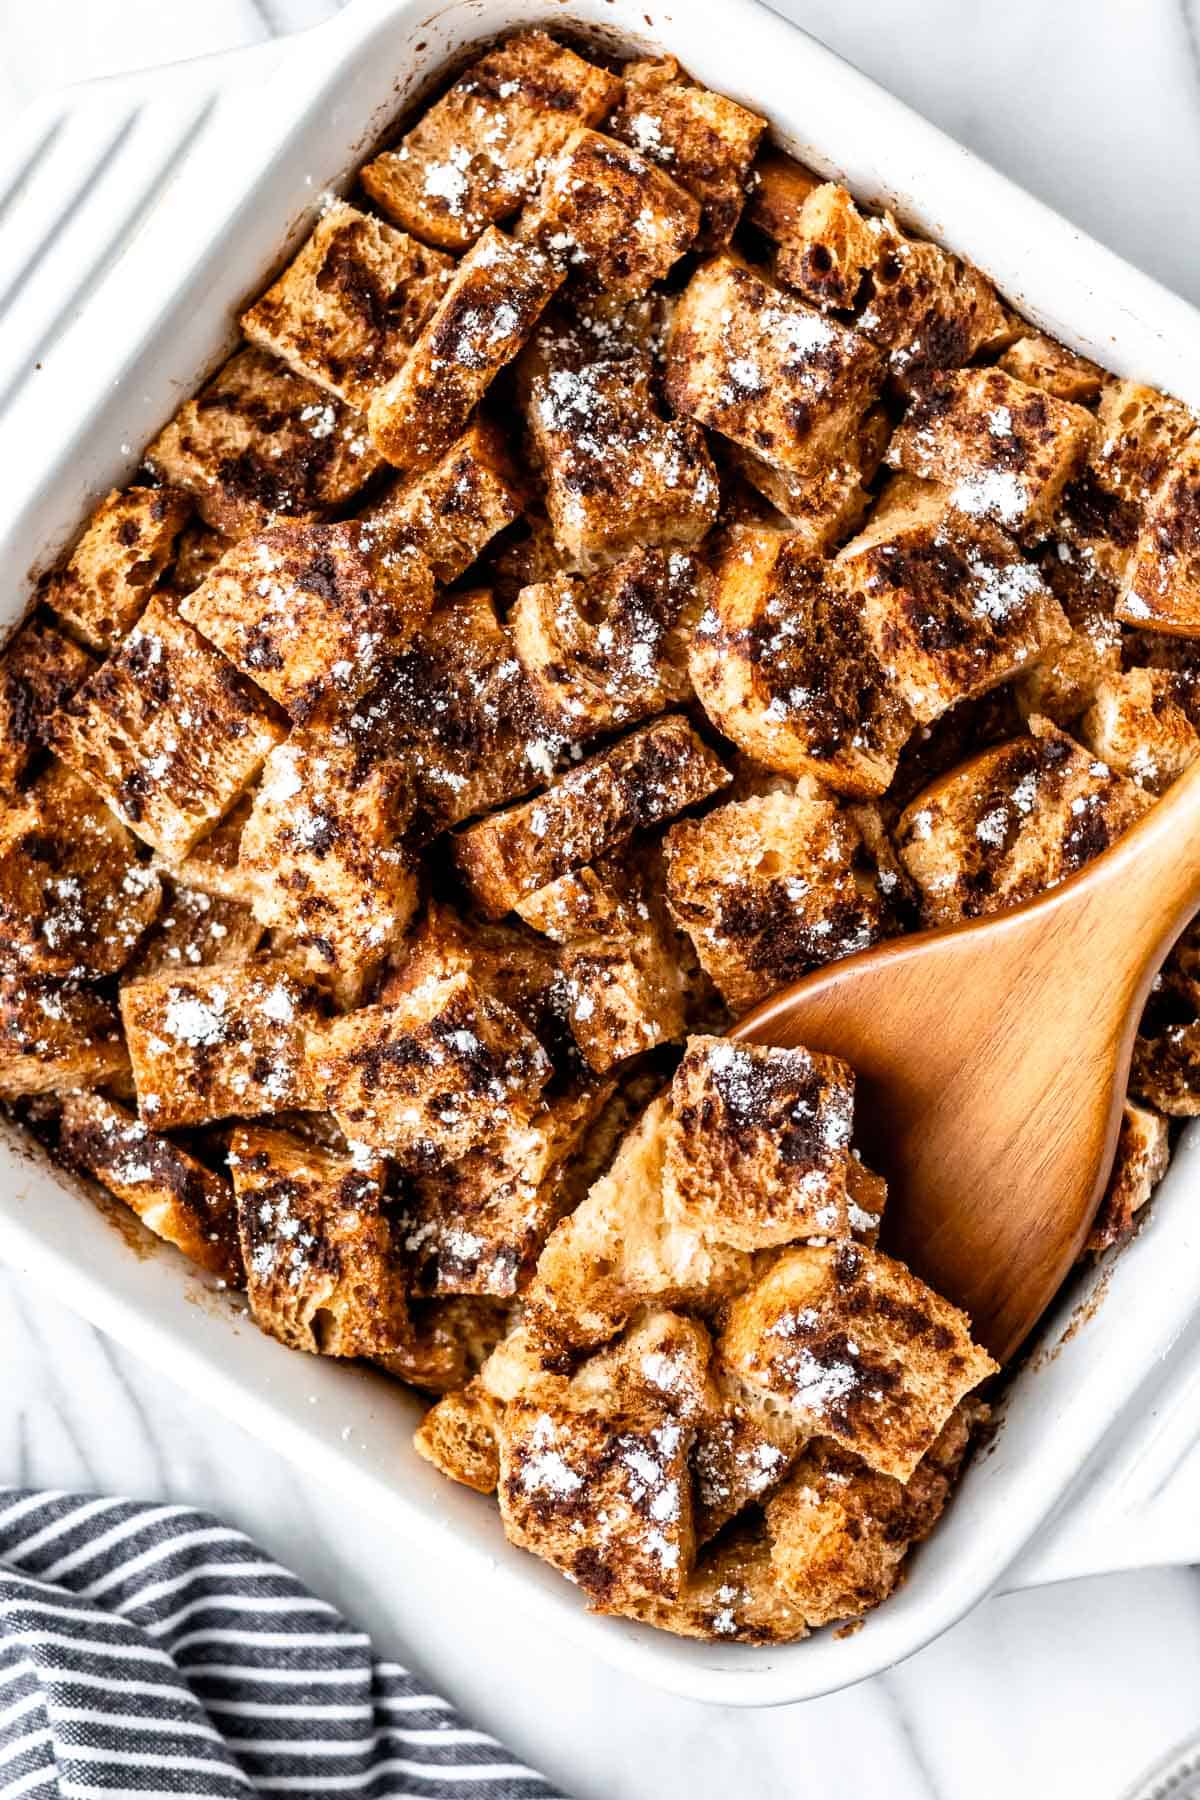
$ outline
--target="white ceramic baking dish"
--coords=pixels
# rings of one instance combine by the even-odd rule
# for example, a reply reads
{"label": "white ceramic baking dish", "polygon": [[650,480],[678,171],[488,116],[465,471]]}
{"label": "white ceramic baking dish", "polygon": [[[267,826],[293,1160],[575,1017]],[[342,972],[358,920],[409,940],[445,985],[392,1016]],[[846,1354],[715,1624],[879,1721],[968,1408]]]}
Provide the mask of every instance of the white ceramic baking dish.
{"label": "white ceramic baking dish", "polygon": [[[747,0],[453,0],[430,14],[427,0],[354,0],[340,17],[290,48],[281,70],[187,167],[98,294],[43,380],[29,383],[6,422],[3,626],[20,616],[31,573],[55,556],[94,499],[131,473],[140,447],[231,346],[237,309],[304,235],[323,190],[340,188],[389,121],[466,45],[518,24],[597,31],[617,48],[673,52],[699,78],[768,114],[784,146],[979,262],[1029,317],[1103,363],[1200,403],[1200,314],[1065,223],[798,30]],[[1031,1360],[1010,1388],[996,1441],[972,1466],[944,1522],[914,1559],[909,1581],[858,1633],[839,1643],[828,1632],[781,1650],[695,1644],[583,1613],[577,1593],[548,1568],[505,1545],[493,1508],[436,1475],[410,1448],[419,1403],[382,1377],[290,1354],[255,1331],[235,1299],[210,1293],[177,1255],[128,1224],[122,1231],[15,1133],[0,1141],[0,1254],[192,1390],[337,1486],[348,1506],[363,1505],[502,1585],[512,1602],[622,1668],[697,1699],[755,1706],[795,1701],[852,1683],[914,1652],[1000,1585],[1043,1530],[1057,1548],[1046,1566],[1053,1575],[1102,1564],[1063,1552],[1051,1516],[1102,1468],[1115,1429],[1170,1467],[1190,1441],[1176,1414],[1167,1454],[1155,1440],[1166,1358],[1200,1301],[1200,1131],[1186,1133],[1147,1228],[1111,1267],[1071,1283]],[[1167,1373],[1194,1395],[1200,1352],[1192,1333]],[[1153,1561],[1154,1551],[1125,1543],[1122,1563]]]}

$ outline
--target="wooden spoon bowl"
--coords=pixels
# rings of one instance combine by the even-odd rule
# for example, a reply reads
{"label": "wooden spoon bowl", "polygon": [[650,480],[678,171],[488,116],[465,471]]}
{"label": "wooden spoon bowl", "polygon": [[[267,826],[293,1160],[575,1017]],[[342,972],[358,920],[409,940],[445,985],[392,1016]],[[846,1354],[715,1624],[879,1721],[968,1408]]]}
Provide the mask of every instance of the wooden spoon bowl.
{"label": "wooden spoon bowl", "polygon": [[1111,1172],[1136,1029],[1154,976],[1177,937],[1200,908],[1200,761],[1106,853],[1058,887],[1007,912],[956,927],[900,938],[821,970],[759,1006],[738,1025],[733,1036],[836,1054],[856,1069],[864,1154],[890,1182],[884,1245],[971,1316],[975,1336],[1002,1362],[1011,1356],[1040,1318],[1083,1248]]}

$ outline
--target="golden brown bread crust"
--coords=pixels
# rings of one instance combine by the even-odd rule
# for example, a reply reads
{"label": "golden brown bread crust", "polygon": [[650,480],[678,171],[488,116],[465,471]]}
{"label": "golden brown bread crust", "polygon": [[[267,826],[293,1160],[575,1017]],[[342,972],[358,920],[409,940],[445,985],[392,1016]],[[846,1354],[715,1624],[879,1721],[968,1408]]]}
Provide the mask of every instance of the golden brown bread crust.
{"label": "golden brown bread crust", "polygon": [[174,545],[193,508],[189,496],[177,487],[133,487],[110,493],[93,514],[64,568],[43,578],[38,594],[68,629],[93,651],[110,651],[136,623],[171,560]]}
{"label": "golden brown bread crust", "polygon": [[1115,613],[1118,585],[1089,557],[1077,556],[1071,545],[1061,542],[1048,547],[1038,560],[1044,579],[1062,608],[1071,634],[1065,641],[1052,644],[1033,661],[1016,680],[1015,691],[1024,716],[1038,714],[1068,728],[1087,710],[1104,680],[1121,672],[1124,633]]}
{"label": "golden brown bread crust", "polygon": [[537,30],[516,34],[474,64],[422,117],[396,148],[380,154],[361,171],[362,186],[383,211],[427,242],[458,252],[467,249],[485,228],[516,212],[536,181],[540,167],[578,126],[597,125],[621,94],[621,81]]}
{"label": "golden brown bread crust", "polygon": [[431,1299],[410,1298],[404,1340],[400,1348],[374,1360],[392,1376],[431,1394],[450,1394],[466,1386],[508,1329],[511,1308],[506,1301],[478,1296],[450,1296]]}
{"label": "golden brown bread crust", "polygon": [[411,550],[427,562],[438,585],[450,585],[474,563],[490,540],[521,515],[521,491],[501,433],[494,425],[476,416],[461,437],[429,468],[397,479],[379,500],[359,515],[359,542],[371,545],[377,554]]}
{"label": "golden brown bread crust", "polygon": [[201,519],[219,533],[233,539],[267,526],[278,518],[317,519],[351,500],[380,466],[367,439],[365,418],[258,348],[237,351],[195,398],[187,401],[146,451],[146,464],[157,476],[191,495]]}
{"label": "golden brown bread crust", "polygon": [[45,720],[80,687],[96,664],[87,652],[49,625],[35,620],[24,625],[8,643],[0,659],[0,792],[13,790],[42,741]]}
{"label": "golden brown bread crust", "polygon": [[106,998],[84,985],[0,970],[0,1097],[9,1100],[25,1096],[61,1093],[77,1088],[87,1089],[121,1083],[129,1074],[130,1060],[115,1007]]}
{"label": "golden brown bread crust", "polygon": [[125,972],[126,979],[136,979],[169,971],[248,962],[260,945],[265,931],[248,906],[168,879],[160,910],[154,923]]}
{"label": "golden brown bread crust", "polygon": [[1079,734],[1096,755],[1152,793],[1161,794],[1200,753],[1200,691],[1192,674],[1165,668],[1135,668],[1105,676],[1097,682],[1090,705],[1079,725]]}
{"label": "golden brown bread crust", "polygon": [[459,1391],[446,1394],[426,1414],[413,1439],[417,1452],[447,1477],[486,1495],[495,1492],[500,1476],[496,1405],[476,1379]]}
{"label": "golden brown bread crust", "polygon": [[1118,618],[1147,630],[1156,630],[1185,636],[1200,633],[1200,438],[1193,437],[1173,456],[1160,484],[1146,503],[1134,552],[1117,607]]}
{"label": "golden brown bread crust", "polygon": [[998,367],[1022,382],[1041,389],[1058,399],[1088,405],[1099,397],[1104,376],[1100,367],[1043,334],[1031,333],[1015,341],[998,360]]}

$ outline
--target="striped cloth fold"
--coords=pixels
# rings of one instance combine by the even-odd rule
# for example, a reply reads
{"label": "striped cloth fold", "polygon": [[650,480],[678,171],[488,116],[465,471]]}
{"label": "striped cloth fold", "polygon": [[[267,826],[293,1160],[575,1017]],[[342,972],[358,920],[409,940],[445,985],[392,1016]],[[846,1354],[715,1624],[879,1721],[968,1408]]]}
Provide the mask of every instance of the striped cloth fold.
{"label": "striped cloth fold", "polygon": [[144,1800],[262,1795],[435,1800],[554,1800],[552,1789],[398,1665],[373,1659],[369,1640],[242,1534],[189,1507],[0,1487],[0,1797],[131,1796]]}

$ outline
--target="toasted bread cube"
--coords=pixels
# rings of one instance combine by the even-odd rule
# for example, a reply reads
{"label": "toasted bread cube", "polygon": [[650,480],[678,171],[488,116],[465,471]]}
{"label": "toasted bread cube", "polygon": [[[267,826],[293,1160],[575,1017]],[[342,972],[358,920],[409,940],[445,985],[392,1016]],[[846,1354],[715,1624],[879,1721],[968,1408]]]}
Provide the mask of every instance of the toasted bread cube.
{"label": "toasted bread cube", "polygon": [[421,1293],[515,1296],[527,1283],[549,1233],[573,1202],[570,1168],[611,1089],[588,1082],[556,1096],[525,1122],[511,1123],[445,1168],[414,1176],[401,1239],[414,1267],[414,1285]]}
{"label": "toasted bread cube", "polygon": [[112,491],[94,513],[64,568],[43,579],[38,596],[51,608],[63,625],[93,651],[111,651],[136,623],[172,558],[174,544],[191,511],[191,499],[182,489],[169,487],[135,487]]}
{"label": "toasted bread cube", "polygon": [[522,363],[530,439],[545,482],[546,504],[557,548],[574,567],[587,571],[642,546],[690,548],[699,543],[715,520],[720,500],[718,478],[701,431],[688,420],[664,420],[653,398],[650,362],[640,354],[608,356],[588,345],[582,334],[544,329]]}
{"label": "toasted bread cube", "polygon": [[1047,335],[1032,333],[1018,339],[1000,357],[998,366],[1020,382],[1043,390],[1057,399],[1088,406],[1099,397],[1105,373],[1096,365]]}
{"label": "toasted bread cube", "polygon": [[772,793],[722,805],[700,819],[681,821],[666,834],[667,898],[676,921],[689,936],[702,966],[733,1010],[742,1012],[816,967],[867,947],[884,933],[885,916],[880,894],[885,872],[873,866],[851,813],[811,785],[800,784],[793,793]]}
{"label": "toasted bread cube", "polygon": [[863,797],[884,791],[893,776],[900,752],[913,727],[913,717],[863,629],[861,603],[847,593],[828,564],[813,558],[805,541],[766,527],[742,527],[733,532],[717,570],[711,608],[700,618],[692,642],[689,667],[695,691],[712,722],[765,768],[795,776],[813,774],[840,791]]}
{"label": "toasted bread cube", "polygon": [[381,466],[368,441],[365,418],[259,349],[238,350],[195,398],[187,401],[146,451],[147,467],[192,496],[201,518],[213,529],[232,539],[266,527],[278,518],[314,520],[347,503]]}
{"label": "toasted bread cube", "polygon": [[367,416],[373,445],[388,462],[401,469],[423,468],[437,461],[460,437],[474,409],[499,371],[518,354],[536,321],[563,278],[563,272],[534,246],[518,243],[490,227],[459,263],[440,301],[411,348],[397,375],[374,393]]}
{"label": "toasted bread cube", "polygon": [[902,381],[925,370],[960,367],[983,353],[1005,348],[1021,335],[1022,323],[1009,313],[990,282],[977,268],[929,241],[905,236],[890,217],[885,216],[880,234],[880,252],[870,272],[869,295],[856,320],[858,329],[889,354],[890,369]]}
{"label": "toasted bread cube", "polygon": [[0,971],[0,1098],[7,1099],[107,1086],[122,1081],[129,1073],[129,1058],[114,1007],[89,987],[14,972]]}
{"label": "toasted bread cube", "polygon": [[882,383],[882,360],[878,351],[862,334],[827,318],[770,283],[739,259],[725,253],[703,264],[692,277],[674,313],[667,350],[666,391],[674,410],[717,430],[774,467],[803,473],[824,467],[844,454]]}
{"label": "toasted bread cube", "polygon": [[944,489],[901,477],[889,486],[863,531],[837,555],[838,575],[859,598],[866,632],[916,720],[924,724],[962,699],[969,699],[1006,680],[1071,633],[1065,615],[1034,564],[1024,560],[1009,538],[985,521],[960,520]]}
{"label": "toasted bread cube", "polygon": [[498,428],[476,417],[459,440],[429,469],[398,478],[377,503],[360,515],[360,535],[382,552],[412,551],[427,562],[438,585],[453,583],[479,556],[489,541],[521,515],[521,494]]}
{"label": "toasted bread cube", "polygon": [[1087,1249],[1096,1254],[1131,1237],[1137,1217],[1166,1172],[1170,1158],[1169,1128],[1167,1118],[1128,1099],[1124,1102],[1114,1166],[1087,1242]]}
{"label": "toasted bread cube", "polygon": [[485,1494],[494,1492],[499,1482],[498,1407],[476,1379],[458,1392],[448,1393],[429,1410],[414,1436],[414,1447],[421,1456],[449,1478]]}
{"label": "toasted bread cube", "polygon": [[453,265],[450,258],[339,200],[322,215],[301,250],[279,278],[240,319],[245,336],[318,385],[362,412],[367,408],[374,390],[394,376],[439,299]]}
{"label": "toasted bread cube", "polygon": [[664,821],[729,784],[728,773],[679,713],[646,725],[562,775],[543,795],[494,814],[461,830],[455,838],[455,860],[484,915],[499,918],[526,896],[594,858],[638,830]]}
{"label": "toasted bread cube", "polygon": [[96,665],[89,654],[51,626],[34,621],[24,625],[9,642],[0,659],[0,793],[12,790],[40,744],[44,721],[81,686]]}
{"label": "toasted bread cube", "polygon": [[607,731],[687,701],[692,691],[686,668],[686,643],[704,601],[705,585],[701,563],[687,552],[639,548],[591,581],[561,573],[546,581],[523,588],[507,620],[514,644],[547,716],[560,720],[570,735]]}
{"label": "toasted bread cube", "polygon": [[936,927],[1006,909],[1052,887],[1106,849],[1151,803],[1151,797],[1087,752],[1046,720],[1029,721],[1030,734],[986,751],[934,783],[910,803],[897,825],[896,841],[901,860],[920,892],[923,923]]}
{"label": "toasted bread cube", "polygon": [[686,1024],[686,975],[681,965],[674,931],[646,871],[625,867],[613,859],[571,872],[519,903],[521,916],[564,946],[560,964],[567,1017],[574,1037],[588,1067],[597,1075],[655,1046],[681,1038]]}
{"label": "toasted bread cube", "polygon": [[374,754],[402,756],[409,766],[420,799],[438,825],[451,825],[526,793],[549,778],[564,747],[563,739],[549,728],[506,628],[499,622],[490,592],[476,590],[449,598],[413,636],[411,643],[390,665],[381,684],[362,700],[348,722],[356,739]]}
{"label": "toasted bread cube", "polygon": [[269,1114],[307,1105],[309,1090],[304,1055],[304,1031],[315,1015],[315,992],[285,960],[267,958],[257,962],[163,973],[123,985],[120,1010],[128,1039],[141,1117],[160,1130],[198,1124],[235,1115]]}
{"label": "toasted bread cube", "polygon": [[264,929],[248,906],[183,885],[172,884],[152,929],[126,973],[126,979],[138,979],[168,971],[243,963],[249,960],[262,942]]}
{"label": "toasted bread cube", "polygon": [[253,911],[261,923],[283,934],[313,972],[327,977],[341,1006],[355,1005],[416,911],[419,880],[412,856],[402,839],[412,815],[412,789],[404,767],[395,759],[370,762],[331,733],[298,730],[269,757],[240,841],[239,866],[253,890]]}
{"label": "toasted bread cube", "polygon": [[174,558],[163,584],[178,601],[202,582],[231,547],[233,540],[214,530],[197,517],[192,519],[182,530],[176,543]]}
{"label": "toasted bread cube", "polygon": [[1200,692],[1188,676],[1165,668],[1135,668],[1100,680],[1080,729],[1085,743],[1111,767],[1156,795],[1163,792],[1200,753]]}
{"label": "toasted bread cube", "polygon": [[711,1241],[663,1215],[662,1182],[668,1110],[666,1095],[652,1102],[622,1142],[608,1171],[595,1182],[580,1206],[551,1233],[525,1297],[525,1317],[532,1339],[552,1355],[593,1346],[615,1336],[638,1306],[652,1301],[662,1306],[715,1306],[749,1281],[753,1265],[748,1254]]}
{"label": "toasted bread cube", "polygon": [[147,1228],[225,1284],[240,1287],[243,1279],[233,1190],[228,1184],[168,1138],[148,1129],[142,1121],[101,1094],[76,1092],[66,1095],[60,1122],[59,1153],[68,1166],[93,1177],[134,1212]]}
{"label": "toasted bread cube", "polygon": [[885,251],[902,240],[891,221],[861,213],[848,190],[834,182],[816,182],[803,168],[775,152],[763,159],[751,209],[751,219],[776,245],[774,271],[778,279],[823,308],[849,312],[855,308],[866,277]]}
{"label": "toasted bread cube", "polygon": [[971,1339],[968,1319],[902,1265],[866,1247],[802,1247],[784,1253],[752,1288],[731,1302],[718,1348],[725,1366],[751,1386],[774,1398],[797,1422],[860,1456],[873,1469],[905,1483],[937,1438],[959,1401],[998,1367]]}
{"label": "toasted bread cube", "polygon": [[536,183],[543,162],[554,154],[577,126],[597,125],[621,95],[621,81],[537,30],[514,35],[471,66],[446,94],[424,113],[399,146],[376,157],[360,173],[365,190],[389,217],[429,242],[457,252],[467,249],[487,226],[513,214]]}
{"label": "toasted bread cube", "polygon": [[1141,1021],[1135,1045],[1130,1085],[1132,1093],[1169,1117],[1189,1117],[1200,1114],[1200,935],[1194,925],[1180,938],[1155,982]]}
{"label": "toasted bread cube", "polygon": [[751,183],[747,220],[775,244],[782,244],[797,233],[803,208],[810,195],[822,185],[822,178],[804,165],[768,144],[758,160]]}
{"label": "toasted bread cube", "polygon": [[844,447],[844,455],[819,468],[801,473],[778,469],[730,440],[724,447],[726,459],[785,520],[815,555],[829,555],[860,523],[872,500],[866,485],[877,473],[891,429],[890,417],[882,407],[869,410],[857,434]]}
{"label": "toasted bread cube", "polygon": [[742,213],[750,170],[767,121],[733,101],[692,81],[671,56],[659,60],[630,62],[623,66],[624,95],[606,128],[662,168],[701,204],[701,224],[695,248],[713,250],[726,247]]}
{"label": "toasted bread cube", "polygon": [[666,1216],[717,1240],[749,1251],[811,1237],[842,1239],[848,1235],[847,1180],[854,1097],[854,1074],[844,1063],[797,1048],[783,1049],[700,1036],[690,1038],[672,1084],[663,1176],[663,1203]]}
{"label": "toasted bread cube", "polygon": [[1143,629],[1190,635],[1200,635],[1200,437],[1190,441],[1172,459],[1163,479],[1146,504],[1137,543],[1117,607],[1118,617]]}
{"label": "toasted bread cube", "polygon": [[1197,430],[1197,416],[1179,401],[1135,382],[1106,379],[1098,405],[1099,437],[1083,470],[1065,491],[1055,529],[1060,539],[1106,576],[1121,583],[1128,574],[1138,546],[1146,505],[1160,488],[1175,457]]}
{"label": "toasted bread cube", "polygon": [[185,888],[249,907],[253,897],[253,886],[244,874],[239,873],[239,852],[241,836],[252,805],[252,795],[248,793],[239,797],[226,816],[181,859],[172,865],[164,864],[173,880]]}
{"label": "toasted bread cube", "polygon": [[163,891],[154,871],[138,859],[134,839],[85,783],[60,764],[51,764],[19,799],[0,809],[0,963],[37,974],[91,978],[116,972],[128,962],[143,934],[157,915]]}
{"label": "toasted bread cube", "polygon": [[284,735],[268,702],[163,601],[155,599],[120,648],[47,722],[45,733],[52,749],[101,796],[130,829],[170,861],[179,861],[224,816],[257,773],[270,750]]}
{"label": "toasted bread cube", "polygon": [[698,202],[660,168],[627,144],[585,128],[575,131],[547,166],[539,194],[525,207],[514,229],[517,237],[559,260],[566,268],[573,291],[619,303],[638,299],[666,275],[696,237],[702,213]]}
{"label": "toasted bread cube", "polygon": [[784,1478],[809,1435],[790,1418],[759,1403],[755,1395],[719,1371],[711,1384],[692,1450],[696,1542],[706,1544],[748,1505],[759,1505]]}
{"label": "toasted bread cube", "polygon": [[1117,587],[1089,558],[1077,556],[1069,544],[1061,542],[1049,548],[1039,563],[1045,580],[1061,606],[1072,635],[1063,642],[1054,644],[1025,669],[1015,684],[1022,715],[1043,715],[1063,727],[1071,724],[1091,705],[1102,682],[1121,673],[1123,630],[1114,613]]}
{"label": "toasted bread cube", "polygon": [[771,1558],[782,1589],[812,1628],[861,1615],[892,1592],[909,1549],[929,1534],[944,1509],[970,1439],[970,1404],[954,1411],[938,1439],[905,1482],[873,1470],[828,1438],[815,1438],[800,1455],[787,1479],[766,1502],[767,1527],[771,1540]]}
{"label": "toasted bread cube", "polygon": [[538,1098],[550,1075],[550,1063],[537,1039],[506,1006],[478,990],[466,973],[432,981],[384,1006],[365,1007],[310,1032],[308,1051],[311,1083],[320,1091],[349,1140],[391,1155],[417,1169],[455,1160],[479,1145],[494,1141],[511,1125],[526,1124],[538,1108]]}
{"label": "toasted bread cube", "polygon": [[692,1430],[664,1400],[643,1399],[616,1406],[599,1394],[589,1406],[572,1396],[566,1383],[548,1376],[527,1396],[520,1396],[505,1408],[499,1425],[500,1473],[498,1491],[502,1521],[509,1540],[563,1569],[581,1587],[593,1611],[613,1611],[641,1597],[676,1598],[694,1555],[688,1456]]}
{"label": "toasted bread cube", "polygon": [[1095,420],[1084,408],[1056,399],[1040,388],[1030,387],[997,368],[930,372],[919,380],[902,423],[891,438],[886,457],[890,466],[947,486],[951,505],[972,520],[985,520],[1019,536],[1039,536],[1048,528],[1066,484],[1081,472],[1096,431]]}
{"label": "toasted bread cube", "polygon": [[262,1329],[293,1349],[341,1357],[383,1355],[397,1348],[405,1333],[406,1313],[398,1263],[393,1256],[390,1227],[382,1210],[383,1168],[329,1151],[279,1130],[240,1125],[231,1134],[229,1160],[237,1202],[237,1217],[251,1314]]}
{"label": "toasted bread cube", "polygon": [[411,551],[378,557],[362,546],[359,526],[351,523],[323,525],[282,524],[243,540],[226,555],[203,584],[182,600],[179,612],[295,719],[306,721],[323,702],[336,704],[354,700],[376,681],[388,657],[402,647],[433,604],[433,583],[427,564]]}
{"label": "toasted bread cube", "polygon": [[446,1394],[461,1388],[472,1378],[506,1332],[511,1309],[506,1302],[484,1296],[449,1296],[441,1299],[410,1299],[404,1340],[400,1348],[374,1360],[390,1374],[407,1383],[431,1393]]}
{"label": "toasted bread cube", "polygon": [[675,1600],[644,1598],[627,1607],[627,1615],[673,1634],[721,1644],[740,1643],[758,1646],[796,1642],[809,1634],[803,1615],[785,1595],[770,1554],[770,1542],[763,1521],[755,1520],[740,1524],[704,1550]]}

